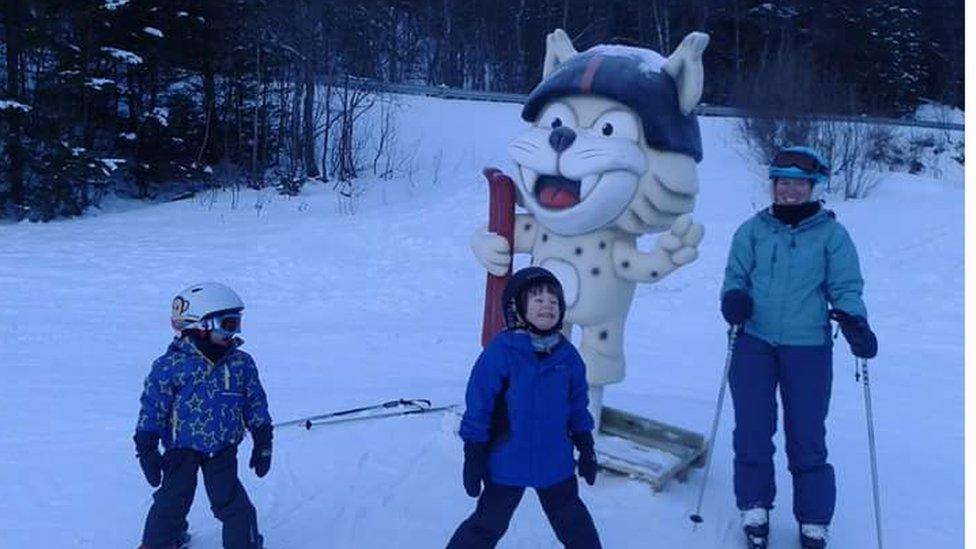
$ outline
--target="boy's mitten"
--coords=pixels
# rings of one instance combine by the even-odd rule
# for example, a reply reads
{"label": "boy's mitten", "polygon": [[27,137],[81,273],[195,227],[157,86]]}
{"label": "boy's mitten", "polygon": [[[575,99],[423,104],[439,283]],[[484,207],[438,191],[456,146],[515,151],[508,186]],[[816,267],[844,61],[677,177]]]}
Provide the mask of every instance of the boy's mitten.
{"label": "boy's mitten", "polygon": [[573,433],[572,438],[573,443],[579,453],[578,466],[578,475],[583,478],[590,485],[594,485],[598,467],[595,452],[593,435],[588,431],[583,432]]}
{"label": "boy's mitten", "polygon": [[265,476],[268,472],[270,468],[272,455],[272,426],[270,424],[257,427],[251,430],[253,442],[253,447],[249,463],[249,467],[254,469],[256,475],[260,478]]}
{"label": "boy's mitten", "polygon": [[136,447],[136,454],[145,477],[150,486],[157,487],[161,484],[162,476],[162,464],[163,460],[158,448],[160,436],[156,432],[142,431],[137,431],[133,437]]}
{"label": "boy's mitten", "polygon": [[728,290],[723,296],[721,304],[721,311],[726,322],[732,325],[740,325],[752,315],[753,303],[751,296],[746,291],[738,289]]}
{"label": "boy's mitten", "polygon": [[488,444],[481,442],[465,442],[464,449],[463,482],[466,493],[471,497],[479,497],[481,490],[483,481],[487,474]]}
{"label": "boy's mitten", "polygon": [[830,311],[830,318],[839,322],[843,335],[850,345],[851,351],[856,357],[867,359],[873,358],[877,355],[878,345],[877,339],[864,317],[852,315],[844,311],[837,309]]}

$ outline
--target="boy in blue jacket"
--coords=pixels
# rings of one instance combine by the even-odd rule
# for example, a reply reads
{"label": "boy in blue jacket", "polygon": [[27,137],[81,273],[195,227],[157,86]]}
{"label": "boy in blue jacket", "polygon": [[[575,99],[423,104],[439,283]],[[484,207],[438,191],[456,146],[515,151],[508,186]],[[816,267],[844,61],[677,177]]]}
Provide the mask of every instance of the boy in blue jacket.
{"label": "boy in blue jacket", "polygon": [[507,284],[503,298],[507,328],[488,344],[473,367],[466,391],[466,407],[459,433],[465,442],[463,476],[465,491],[472,497],[479,497],[475,512],[459,526],[448,545],[449,549],[492,548],[500,541],[527,486],[534,488],[557,538],[568,548],[591,549],[600,547],[599,537],[590,514],[580,498],[574,468],[573,445],[579,452],[578,473],[592,486],[597,469],[592,433],[594,421],[587,409],[588,402],[584,363],[573,345],[560,332],[566,308],[560,283],[549,271],[539,267],[528,267],[517,272]]}
{"label": "boy in blue jacket", "polygon": [[[172,327],[181,334],[171,342],[165,354],[155,361],[145,383],[134,441],[139,462],[148,483],[157,489],[147,517],[140,549],[174,549],[186,541],[186,516],[192,503],[197,483],[197,471],[201,470],[213,513],[223,524],[223,546],[227,549],[261,549],[263,542],[257,528],[256,512],[237,476],[237,448],[247,428],[251,433],[254,443],[249,465],[260,478],[267,474],[271,460],[272,423],[256,366],[250,355],[238,348],[244,341],[234,336],[240,332],[243,302],[233,290],[219,283],[207,282],[188,287],[175,298],[172,305]],[[158,450],[161,441],[165,453]]]}
{"label": "boy in blue jacket", "polygon": [[828,316],[838,320],[854,355],[870,359],[877,353],[877,341],[867,322],[867,312],[862,297],[863,284],[856,249],[847,231],[817,199],[829,175],[829,166],[817,152],[807,147],[790,147],[778,152],[769,169],[774,204],[743,223],[733,237],[722,290],[721,311],[727,322],[741,329],[732,355],[729,382],[735,412],[734,449],[734,486],[738,508],[742,511],[743,528],[752,547],[765,547],[768,534],[768,514],[775,496],[772,438],[776,430],[777,416],[776,389],[778,385],[783,406],[786,449],[794,490],[793,513],[799,524],[801,545],[806,548],[825,548],[836,499],[834,470],[827,460],[825,420],[828,412],[832,378],[832,346]]}

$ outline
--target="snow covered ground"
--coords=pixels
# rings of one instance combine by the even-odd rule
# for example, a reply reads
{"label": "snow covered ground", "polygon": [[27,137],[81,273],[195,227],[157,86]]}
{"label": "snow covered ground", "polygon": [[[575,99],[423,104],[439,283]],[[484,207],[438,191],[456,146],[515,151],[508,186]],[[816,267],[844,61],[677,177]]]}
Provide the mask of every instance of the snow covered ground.
{"label": "snow covered ground", "polygon": [[[266,191],[227,192],[149,207],[117,207],[76,220],[0,226],[0,420],[0,547],[135,548],[152,495],[133,456],[132,435],[143,377],[169,340],[169,303],[175,292],[193,281],[215,279],[234,285],[246,300],[245,347],[257,360],[276,421],[400,397],[427,397],[437,404],[460,403],[470,366],[477,353],[485,276],[467,249],[469,233],[486,218],[486,188],[478,172],[487,164],[506,166],[505,147],[521,126],[516,105],[406,98],[400,118],[400,143],[416,148],[416,182],[438,180],[436,185],[376,181],[355,215],[341,214],[330,186],[316,186],[289,200]],[[871,320],[881,343],[871,376],[887,548],[963,546],[963,180],[959,169],[939,180],[892,173],[866,201],[830,203],[859,246]],[[452,434],[458,418],[441,414],[277,431],[272,471],[264,480],[241,468],[269,548],[440,548],[474,505],[460,486],[461,442]],[[702,119],[705,156],[697,218],[707,226],[699,260],[656,285],[639,287],[625,338],[630,370],[624,383],[607,389],[607,404],[704,432],[709,426],[724,360],[725,340],[717,296],[731,235],[738,224],[765,203],[761,170],[742,158],[731,120]],[[582,490],[607,547],[740,548],[731,477],[731,407],[727,400],[703,511],[705,523],[694,532],[689,521],[702,473],[657,495],[640,483],[604,476]],[[835,348],[835,380],[827,437],[840,488],[832,547],[873,547],[874,527],[862,391],[846,344],[840,339]],[[528,494],[500,547],[513,548],[558,547],[534,495]],[[789,479],[782,450],[777,454],[779,498],[772,520],[772,547],[796,546]],[[220,535],[201,488],[189,519],[196,549],[219,548]]]}

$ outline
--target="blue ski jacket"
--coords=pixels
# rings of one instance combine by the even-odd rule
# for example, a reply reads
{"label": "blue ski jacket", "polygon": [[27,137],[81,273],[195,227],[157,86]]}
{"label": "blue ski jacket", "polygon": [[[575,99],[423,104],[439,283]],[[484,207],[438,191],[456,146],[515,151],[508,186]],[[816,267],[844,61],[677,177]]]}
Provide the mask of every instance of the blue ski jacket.
{"label": "blue ski jacket", "polygon": [[[575,467],[571,434],[593,430],[594,422],[588,410],[588,389],[583,361],[574,346],[563,338],[549,353],[541,358],[537,356],[528,333],[519,331],[502,331],[483,350],[473,368],[466,390],[466,409],[461,422],[460,437],[469,442],[491,442],[487,476],[496,484],[541,488],[553,485],[573,475]],[[508,424],[504,433],[491,433],[497,399],[503,391]]]}
{"label": "blue ski jacket", "polygon": [[856,250],[848,233],[829,210],[822,210],[792,227],[781,222],[767,210],[763,210],[742,224],[735,233],[728,258],[721,295],[733,289],[746,290],[753,300],[753,313],[743,326],[745,332],[774,345],[826,345],[830,339],[828,303],[834,308],[867,318],[867,312],[862,298],[863,282]]}
{"label": "blue ski jacket", "polygon": [[251,356],[238,348],[239,340],[215,364],[202,354],[188,337],[174,339],[164,355],[155,360],[145,382],[137,427],[137,431],[157,432],[165,449],[178,448],[192,449],[211,456],[231,445],[238,445],[243,437],[245,427],[252,430],[260,426],[271,425],[266,396],[259,379],[257,368]]}

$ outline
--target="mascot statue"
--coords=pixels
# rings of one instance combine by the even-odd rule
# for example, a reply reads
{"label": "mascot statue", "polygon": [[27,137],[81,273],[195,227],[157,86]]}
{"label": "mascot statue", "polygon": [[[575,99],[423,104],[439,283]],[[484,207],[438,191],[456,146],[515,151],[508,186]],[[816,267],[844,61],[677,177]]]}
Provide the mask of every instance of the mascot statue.
{"label": "mascot statue", "polygon": [[[564,287],[567,309],[564,326],[568,337],[573,325],[581,327],[580,353],[586,362],[592,415],[599,422],[604,385],[621,382],[625,373],[623,346],[624,327],[637,283],[655,283],[697,258],[697,249],[705,230],[690,217],[699,188],[696,165],[702,158],[700,131],[693,109],[702,96],[703,78],[702,55],[710,37],[693,31],[667,59],[652,50],[616,45],[600,45],[578,54],[565,32],[558,29],[547,36],[543,78],[528,97],[521,116],[532,125],[509,145],[508,151],[515,164],[514,180],[518,202],[527,212],[516,215],[512,242],[485,227],[476,232],[471,243],[475,256],[492,275],[504,276],[511,267],[512,253],[531,253],[532,263],[552,271]],[[637,237],[649,233],[661,233],[651,251],[641,251],[637,245]]]}

